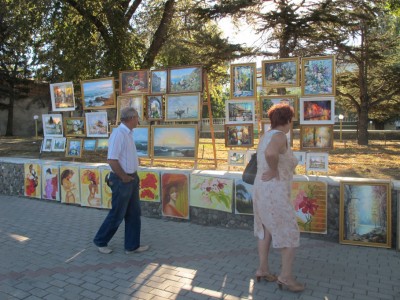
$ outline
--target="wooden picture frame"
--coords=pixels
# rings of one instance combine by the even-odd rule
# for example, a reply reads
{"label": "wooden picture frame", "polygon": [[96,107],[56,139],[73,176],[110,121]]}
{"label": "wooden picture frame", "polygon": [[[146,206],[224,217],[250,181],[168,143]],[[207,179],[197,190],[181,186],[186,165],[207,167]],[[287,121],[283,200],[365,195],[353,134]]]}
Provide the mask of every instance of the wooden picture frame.
{"label": "wooden picture frame", "polygon": [[255,124],[255,100],[226,100],[225,103],[225,113],[226,119],[225,124],[246,123],[250,123]]}
{"label": "wooden picture frame", "polygon": [[107,112],[105,111],[103,112],[97,112],[85,113],[86,125],[87,137],[108,137],[108,121]]}
{"label": "wooden picture frame", "polygon": [[85,118],[83,117],[66,117],[68,118],[64,118],[64,128],[65,136],[68,137],[85,137],[86,135],[86,125]]}
{"label": "wooden picture frame", "polygon": [[67,157],[77,158],[81,158],[82,154],[83,144],[83,139],[79,138],[68,138],[67,141],[67,143],[65,155]]}
{"label": "wooden picture frame", "polygon": [[300,61],[298,57],[292,58],[284,58],[272,60],[268,60],[262,61],[262,85],[266,87],[272,88],[285,87],[298,87],[300,83],[300,76],[299,63]]}
{"label": "wooden picture frame", "polygon": [[164,110],[163,97],[162,93],[157,95],[147,95],[146,98],[146,104],[147,120],[150,121],[163,120],[164,118]]}
{"label": "wooden picture frame", "polygon": [[231,64],[230,69],[230,99],[257,99],[257,87],[256,89],[257,81],[257,72],[256,63],[249,63],[245,64]]}
{"label": "wooden picture frame", "polygon": [[306,152],[304,151],[293,151],[293,155],[297,158],[298,161],[298,165],[305,165],[306,163]]}
{"label": "wooden picture frame", "polygon": [[62,137],[63,135],[63,122],[62,115],[60,114],[43,114],[42,117],[43,129],[43,133],[44,137]]}
{"label": "wooden picture frame", "polygon": [[81,85],[82,101],[83,110],[98,110],[112,108],[116,108],[115,86],[115,82],[113,77],[108,77],[104,78],[97,79],[91,80],[85,80],[81,81]]}
{"label": "wooden picture frame", "polygon": [[301,89],[301,96],[336,96],[336,86],[335,63],[335,56],[321,56],[319,57],[314,57],[302,58]]}
{"label": "wooden picture frame", "polygon": [[53,137],[47,137],[45,136],[42,143],[41,151],[44,152],[50,152],[52,151]]}
{"label": "wooden picture frame", "polygon": [[64,137],[54,137],[52,141],[51,151],[54,152],[65,152],[66,146],[66,138]]}
{"label": "wooden picture frame", "polygon": [[308,152],[306,155],[306,171],[327,172],[328,172],[328,167],[329,163],[328,158],[329,160],[329,155],[328,153],[316,152]]}
{"label": "wooden picture frame", "polygon": [[73,82],[64,82],[58,83],[50,84],[50,90],[52,107],[52,111],[75,111],[75,102]]}
{"label": "wooden picture frame", "polygon": [[167,93],[168,73],[169,72],[165,69],[166,70],[151,70],[150,75],[150,93],[152,94],[156,94],[160,93],[163,94]]}
{"label": "wooden picture frame", "polygon": [[139,122],[143,120],[143,95],[126,95],[124,96],[118,96],[117,99],[117,122],[120,122],[121,112],[121,110],[127,107],[131,107],[135,109],[138,113],[139,118]]}
{"label": "wooden picture frame", "polygon": [[157,125],[151,126],[152,133],[151,134],[152,139],[151,142],[151,154],[152,158],[158,158],[173,159],[177,160],[181,159],[190,160],[194,160],[197,158],[198,144],[198,129],[197,125],[191,125]]}
{"label": "wooden picture frame", "polygon": [[97,143],[96,139],[84,139],[83,144],[83,150],[86,152],[94,152],[96,149],[96,143]]}
{"label": "wooden picture frame", "polygon": [[99,138],[97,139],[96,140],[96,151],[108,151],[108,145],[109,139],[107,138]]}
{"label": "wooden picture frame", "polygon": [[246,150],[228,150],[228,157],[227,162],[228,160],[228,165],[233,166],[245,166],[246,164]]}
{"label": "wooden picture frame", "polygon": [[201,93],[187,93],[185,94],[167,94],[165,98],[165,121],[200,121],[200,115],[201,107],[200,103],[201,99],[200,100]]}
{"label": "wooden picture frame", "polygon": [[333,125],[300,125],[300,150],[312,150],[317,151],[315,150],[327,151],[333,149]]}
{"label": "wooden picture frame", "polygon": [[172,68],[168,69],[168,93],[186,93],[203,92],[203,71],[202,66],[197,66],[187,66]]}
{"label": "wooden picture frame", "polygon": [[253,124],[224,124],[225,138],[225,147],[242,147],[249,148],[254,146],[254,128]]}
{"label": "wooden picture frame", "polygon": [[335,124],[335,97],[314,97],[312,98],[300,98],[300,124],[304,125],[311,124]]}
{"label": "wooden picture frame", "polygon": [[259,101],[260,106],[259,108],[260,110],[261,120],[269,120],[268,114],[267,113],[268,111],[273,105],[278,104],[287,104],[293,108],[294,114],[293,121],[297,121],[298,119],[298,99],[296,95],[276,95],[272,96],[260,96],[260,103]]}
{"label": "wooden picture frame", "polygon": [[120,95],[137,94],[145,94],[149,93],[149,69],[143,69],[141,70],[135,70],[119,71],[119,73]]}
{"label": "wooden picture frame", "polygon": [[140,157],[149,157],[150,155],[150,126],[138,126],[134,129],[133,133],[133,137],[135,144],[137,152],[137,156]]}
{"label": "wooden picture frame", "polygon": [[357,181],[340,181],[340,213],[339,236],[339,242],[342,244],[349,244],[353,245],[391,248],[391,216],[391,185],[390,181],[372,180],[361,180]]}

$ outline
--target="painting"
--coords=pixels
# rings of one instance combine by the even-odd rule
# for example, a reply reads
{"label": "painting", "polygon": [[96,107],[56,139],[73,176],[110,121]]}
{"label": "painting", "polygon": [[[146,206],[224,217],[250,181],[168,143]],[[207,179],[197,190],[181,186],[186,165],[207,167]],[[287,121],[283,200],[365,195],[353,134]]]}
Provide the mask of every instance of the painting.
{"label": "painting", "polygon": [[42,165],[42,199],[58,201],[60,201],[60,197],[59,182],[60,184],[59,175],[59,167],[57,164],[53,163],[46,163]]}
{"label": "painting", "polygon": [[167,94],[165,100],[166,113],[165,114],[165,121],[196,121],[200,120],[200,93],[188,93],[186,94]]}
{"label": "painting", "polygon": [[101,151],[107,151],[108,149],[108,143],[109,139],[107,138],[100,138],[96,140],[96,150]]}
{"label": "painting", "polygon": [[140,184],[139,197],[141,201],[154,202],[160,202],[161,200],[160,189],[160,177],[158,172],[150,171],[138,171],[138,173]]}
{"label": "painting", "polygon": [[110,187],[107,184],[107,182],[111,172],[111,168],[108,166],[103,166],[105,167],[100,167],[101,187],[101,207],[107,209],[111,209],[112,196],[112,192]]}
{"label": "painting", "polygon": [[304,125],[309,124],[335,124],[335,102],[334,97],[314,97],[312,98],[300,98],[300,124]]}
{"label": "painting", "polygon": [[84,137],[86,136],[85,123],[85,118],[83,117],[69,117],[64,119],[64,126],[65,136],[70,137]]}
{"label": "painting", "polygon": [[309,171],[328,172],[328,153],[314,152],[308,152],[306,156],[306,170]]}
{"label": "painting", "polygon": [[50,84],[50,90],[52,106],[52,111],[74,111],[75,109],[74,87],[72,82],[64,82],[58,83]]}
{"label": "painting", "polygon": [[112,77],[104,78],[92,80],[85,80],[81,82],[82,104],[84,110],[96,110],[112,108],[116,108],[115,93],[115,85],[113,76]]}
{"label": "painting", "polygon": [[242,150],[229,150],[228,153],[228,165],[235,166],[245,166],[246,162],[246,152],[248,151]]}
{"label": "painting", "polygon": [[197,175],[195,174],[190,176],[190,205],[196,207],[222,211],[232,213],[233,193],[233,187],[234,179]]}
{"label": "painting", "polygon": [[51,151],[56,152],[65,152],[66,146],[66,138],[64,137],[54,137],[52,141]]}
{"label": "painting", "polygon": [[60,179],[61,201],[62,203],[73,204],[80,204],[80,189],[79,170],[78,166],[69,165],[60,166]]}
{"label": "painting", "polygon": [[299,58],[295,57],[296,58],[285,58],[273,60],[268,60],[262,61],[262,85],[268,87],[272,88],[281,87],[295,87],[299,86]]}
{"label": "painting", "polygon": [[83,150],[86,151],[95,151],[96,149],[96,139],[84,139],[83,144]]}
{"label": "painting", "polygon": [[182,67],[173,68],[169,69],[168,78],[169,84],[168,89],[168,93],[183,93],[202,92],[203,86],[203,75],[201,66],[186,66]]}
{"label": "painting", "polygon": [[225,103],[225,113],[226,119],[225,124],[246,123],[255,123],[255,100],[227,100]]}
{"label": "painting", "polygon": [[42,177],[41,174],[41,166],[40,164],[32,163],[25,163],[24,166],[24,195],[28,197],[36,198],[40,199],[42,197],[41,188],[41,181]]}
{"label": "painting", "polygon": [[146,97],[147,101],[146,102],[147,120],[152,121],[159,120],[163,120],[164,116],[163,111],[164,111],[163,102],[163,95],[159,94],[161,95],[147,95]]}
{"label": "painting", "polygon": [[43,114],[42,116],[43,130],[43,135],[46,137],[50,136],[57,137],[62,137],[63,135],[63,128],[62,115],[60,114]]}
{"label": "painting", "polygon": [[333,125],[300,125],[300,150],[319,150],[324,151],[329,150],[333,148]]}
{"label": "painting", "polygon": [[163,94],[167,93],[167,77],[168,71],[166,70],[153,70],[152,69],[150,78],[151,80],[151,85],[150,92],[151,94],[155,94],[159,93]]}
{"label": "painting", "polygon": [[186,159],[193,160],[197,158],[198,138],[198,130],[197,125],[173,125],[169,126],[165,125],[155,125],[151,127],[152,129],[152,141],[151,146],[152,152],[151,154],[153,158],[180,159]]}
{"label": "painting", "polygon": [[296,181],[296,180],[292,182],[290,199],[296,213],[296,217],[300,232],[316,233],[321,234],[327,234],[327,182],[309,181]]}
{"label": "painting", "polygon": [[164,216],[183,219],[189,219],[189,175],[181,173],[172,173],[166,172],[161,174],[162,211],[162,215]]}
{"label": "painting", "polygon": [[103,112],[95,112],[85,113],[86,123],[86,131],[87,137],[108,137],[108,121],[107,112],[105,111]]}
{"label": "painting", "polygon": [[149,157],[150,155],[149,151],[150,131],[150,126],[139,126],[134,129],[133,133],[133,137],[135,144],[138,157]]}
{"label": "painting", "polygon": [[101,196],[100,170],[97,168],[93,168],[82,166],[80,168],[80,192],[81,206],[100,208],[102,207]]}
{"label": "painting", "polygon": [[139,122],[143,120],[143,95],[131,95],[127,96],[118,96],[117,99],[117,122],[120,122],[122,108],[123,109],[127,107],[131,107],[135,109],[138,113],[139,118]]}
{"label": "painting", "polygon": [[53,137],[44,137],[42,144],[41,151],[46,152],[51,152],[52,150],[52,145]]}
{"label": "painting", "polygon": [[345,244],[391,248],[391,189],[391,185],[390,181],[369,180],[365,181],[361,180],[359,181],[341,181],[340,186],[340,212],[339,235],[340,243]]}
{"label": "painting", "polygon": [[253,198],[252,200],[253,185],[248,184],[243,181],[244,180],[239,179],[235,179],[235,193],[234,191],[235,199],[235,214],[253,215]]}
{"label": "painting", "polygon": [[316,57],[302,58],[301,91],[302,96],[335,96],[336,93],[335,88],[335,56],[322,56]]}
{"label": "painting", "polygon": [[269,120],[268,113],[268,111],[273,105],[278,104],[287,104],[293,108],[294,114],[293,121],[297,121],[298,119],[298,101],[297,96],[293,95],[283,95],[279,96],[264,96],[260,97],[260,105],[261,119],[264,120]]}
{"label": "painting", "polygon": [[230,69],[230,99],[257,99],[257,92],[256,85],[257,81],[256,74],[257,76],[256,67],[256,63],[251,63],[247,64],[231,64]]}
{"label": "painting", "polygon": [[75,138],[70,138],[68,139],[67,140],[66,153],[66,157],[79,158],[82,156],[82,147],[83,139]]}
{"label": "painting", "polygon": [[225,136],[225,147],[245,147],[249,148],[254,145],[254,141],[253,124],[224,124]]}
{"label": "painting", "polygon": [[302,151],[293,151],[293,155],[297,158],[298,162],[298,165],[305,165],[306,163],[306,152]]}
{"label": "painting", "polygon": [[149,70],[132,70],[130,71],[120,71],[119,74],[120,91],[120,95],[131,94],[144,94],[149,93]]}

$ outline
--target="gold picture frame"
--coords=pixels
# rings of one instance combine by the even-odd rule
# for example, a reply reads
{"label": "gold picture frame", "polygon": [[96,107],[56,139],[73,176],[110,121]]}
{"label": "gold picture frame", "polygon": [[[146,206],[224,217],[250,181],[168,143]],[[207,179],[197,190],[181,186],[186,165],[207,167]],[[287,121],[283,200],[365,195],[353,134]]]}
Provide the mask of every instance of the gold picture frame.
{"label": "gold picture frame", "polygon": [[230,95],[231,99],[257,99],[257,87],[256,89],[257,81],[257,72],[256,63],[248,63],[244,64],[231,64],[230,69]]}
{"label": "gold picture frame", "polygon": [[115,82],[113,77],[108,77],[104,78],[90,80],[85,80],[81,81],[81,86],[82,102],[83,110],[98,110],[112,108],[116,108],[115,86]]}
{"label": "gold picture frame", "polygon": [[266,87],[274,88],[283,87],[298,87],[300,83],[300,71],[299,67],[300,63],[300,59],[297,57],[292,58],[284,58],[272,60],[268,60],[262,61],[262,85]]}

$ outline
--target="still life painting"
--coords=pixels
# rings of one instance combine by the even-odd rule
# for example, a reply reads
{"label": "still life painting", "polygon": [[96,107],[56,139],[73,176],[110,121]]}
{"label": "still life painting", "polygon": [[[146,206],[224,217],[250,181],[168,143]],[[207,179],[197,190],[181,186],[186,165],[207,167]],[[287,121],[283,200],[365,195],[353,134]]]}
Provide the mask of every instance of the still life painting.
{"label": "still life painting", "polygon": [[335,88],[335,56],[322,56],[320,57],[314,57],[302,58],[302,77],[301,91],[303,96],[335,96],[336,93]]}
{"label": "still life painting", "polygon": [[149,70],[132,70],[130,71],[120,71],[119,73],[120,91],[120,95],[140,93],[140,94],[149,92]]}
{"label": "still life painting", "polygon": [[83,137],[86,136],[85,125],[85,118],[83,117],[68,117],[64,119],[64,122],[65,136],[79,137]]}
{"label": "still life painting", "polygon": [[270,60],[262,61],[262,80],[263,86],[274,87],[294,87],[299,86],[299,58],[281,58],[283,59]]}

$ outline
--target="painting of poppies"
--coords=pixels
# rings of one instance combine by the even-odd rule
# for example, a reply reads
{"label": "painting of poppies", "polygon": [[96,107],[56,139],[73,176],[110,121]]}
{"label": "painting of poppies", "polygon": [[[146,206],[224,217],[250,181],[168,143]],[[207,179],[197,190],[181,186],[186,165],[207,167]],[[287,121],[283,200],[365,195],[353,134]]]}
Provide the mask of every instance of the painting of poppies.
{"label": "painting of poppies", "polygon": [[335,124],[335,104],[334,97],[316,97],[314,98],[300,98],[300,124]]}
{"label": "painting of poppies", "polygon": [[252,197],[253,185],[248,184],[243,181],[240,179],[236,179],[235,182],[235,214],[238,214],[253,215],[253,201]]}
{"label": "painting of poppies", "polygon": [[335,88],[335,56],[323,56],[319,57],[310,57],[302,59],[302,81],[301,88],[302,96],[335,96],[336,93]]}
{"label": "painting of poppies", "polygon": [[161,174],[161,182],[162,204],[162,215],[165,216],[184,219],[189,219],[189,177],[187,174],[179,173],[166,172]]}
{"label": "painting of poppies", "polygon": [[339,235],[340,243],[364,246],[373,246],[378,247],[391,248],[391,185],[389,181],[369,180],[371,181],[342,181],[340,184],[340,214]]}
{"label": "painting of poppies", "polygon": [[42,197],[41,188],[42,177],[41,174],[41,166],[40,164],[30,163],[25,163],[24,166],[24,195],[28,197],[36,198],[40,199]]}
{"label": "painting of poppies", "polygon": [[59,178],[59,166],[56,164],[47,164],[47,163],[42,165],[42,199],[60,201]]}
{"label": "painting of poppies", "polygon": [[140,184],[139,197],[141,201],[156,202],[160,202],[161,197],[160,194],[160,177],[158,172],[150,171],[138,171],[139,181],[140,179]]}
{"label": "painting of poppies", "polygon": [[299,226],[300,232],[304,232],[326,234],[327,232],[327,185],[325,182],[309,181],[293,181],[291,188],[291,203],[293,204],[296,214],[297,222]]}
{"label": "painting of poppies", "polygon": [[299,86],[299,58],[281,58],[283,59],[270,60],[262,61],[262,82],[263,86],[274,87],[294,87]]}
{"label": "painting of poppies", "polygon": [[230,71],[230,84],[231,92],[230,90],[231,99],[255,99],[257,95],[256,84],[257,84],[256,69],[256,63],[250,63],[248,64],[231,64]]}
{"label": "painting of poppies", "polygon": [[102,208],[101,194],[100,173],[99,168],[91,168],[82,166],[80,169],[80,180],[81,186],[80,193],[81,205],[89,207]]}

